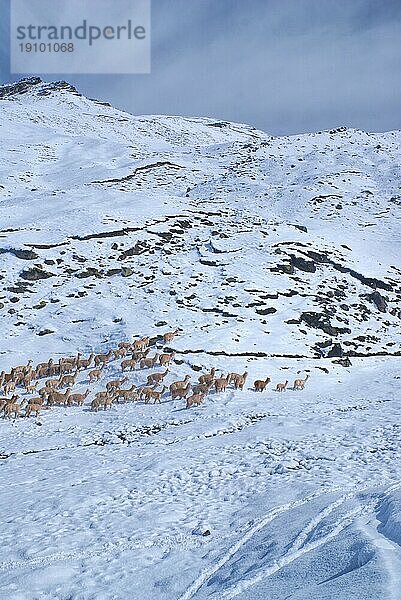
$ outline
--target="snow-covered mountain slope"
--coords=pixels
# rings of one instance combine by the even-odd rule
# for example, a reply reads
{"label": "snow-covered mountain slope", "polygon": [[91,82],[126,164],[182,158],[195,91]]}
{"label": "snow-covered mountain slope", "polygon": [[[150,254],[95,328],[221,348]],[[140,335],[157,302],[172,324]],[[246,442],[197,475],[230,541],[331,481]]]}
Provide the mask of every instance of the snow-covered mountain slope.
{"label": "snow-covered mountain slope", "polygon": [[[166,383],[216,367],[220,373],[249,372],[244,390],[209,394],[201,407],[185,410],[185,403],[164,394],[161,405],[114,404],[109,412],[90,412],[90,399],[110,380],[122,375],[120,361],[111,361],[97,384],[88,385],[88,371],[80,371],[74,391],[91,390],[85,407],[53,407],[36,418],[0,419],[2,549],[0,559],[0,599],[80,599],[301,598],[401,598],[401,475],[399,378],[401,318],[401,209],[400,132],[370,133],[344,128],[310,134],[276,138],[245,125],[200,118],[131,115],[80,95],[71,85],[31,79],[0,88],[0,372],[25,363],[116,349],[119,342],[143,335],[152,337],[152,354],[164,346],[156,336],[177,327],[181,333],[165,347],[176,352]],[[262,395],[252,391],[252,381],[270,376],[272,383]],[[131,384],[143,385],[149,372],[139,369],[127,374]],[[294,378],[310,374],[304,391],[291,390]],[[274,393],[272,384],[290,381],[284,393]]]}
{"label": "snow-covered mountain slope", "polygon": [[[31,250],[27,261],[9,252],[1,257],[3,319],[8,322],[4,343],[16,350],[29,339],[47,356],[49,350],[76,351],[79,332],[81,350],[100,349],[108,338],[153,332],[160,321],[184,328],[185,338],[177,342],[177,350],[210,350],[230,353],[262,352],[268,355],[316,356],[316,343],[334,340],[349,354],[395,353],[400,326],[400,272],[397,263],[400,247],[401,184],[399,131],[376,135],[348,129],[276,139],[244,125],[177,117],[134,117],[63,90],[48,91],[49,85],[36,84],[26,94],[9,96],[1,102],[1,168],[0,241],[2,250]],[[374,291],[386,300],[381,313],[371,298]],[[132,270],[131,277],[121,277],[121,267]],[[43,338],[35,337],[46,328],[54,332]],[[29,277],[44,277],[33,283]]]}

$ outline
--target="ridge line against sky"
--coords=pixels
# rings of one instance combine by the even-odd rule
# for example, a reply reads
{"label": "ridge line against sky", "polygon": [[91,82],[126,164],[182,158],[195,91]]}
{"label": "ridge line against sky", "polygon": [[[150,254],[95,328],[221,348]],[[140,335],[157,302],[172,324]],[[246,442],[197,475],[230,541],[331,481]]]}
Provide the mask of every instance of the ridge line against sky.
{"label": "ridge line against sky", "polygon": [[[150,75],[51,75],[37,73],[45,80],[66,79],[87,96],[99,98],[133,114],[169,114],[189,116],[205,116],[230,121],[247,123],[274,135],[292,134],[327,129],[341,125],[372,131],[401,129],[401,2],[396,0],[251,0],[247,3],[237,0],[152,0],[152,71]],[[16,81],[23,76],[9,73],[9,20],[10,0],[0,0],[0,83]]]}

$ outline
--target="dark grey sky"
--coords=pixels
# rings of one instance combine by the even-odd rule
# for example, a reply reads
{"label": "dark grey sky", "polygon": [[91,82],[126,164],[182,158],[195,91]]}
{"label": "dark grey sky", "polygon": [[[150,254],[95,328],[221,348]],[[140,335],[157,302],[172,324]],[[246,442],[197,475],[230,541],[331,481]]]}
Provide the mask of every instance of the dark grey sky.
{"label": "dark grey sky", "polygon": [[[150,75],[49,75],[38,73],[45,80],[67,79],[86,95],[109,101],[114,105],[135,114],[171,114],[205,116],[248,123],[273,134],[287,134],[325,129],[341,125],[377,131],[401,128],[401,0],[152,0],[152,71]],[[10,74],[9,65],[8,0],[0,0],[0,25],[1,41],[0,80],[5,83],[23,77]]]}

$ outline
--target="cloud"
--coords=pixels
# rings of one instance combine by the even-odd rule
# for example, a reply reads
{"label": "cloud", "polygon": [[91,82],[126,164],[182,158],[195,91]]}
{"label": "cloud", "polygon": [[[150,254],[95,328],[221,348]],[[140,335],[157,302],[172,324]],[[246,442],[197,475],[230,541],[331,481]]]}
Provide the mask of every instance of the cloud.
{"label": "cloud", "polygon": [[115,105],[136,114],[177,114],[206,116],[249,123],[273,134],[283,134],[318,130],[344,124],[370,130],[385,130],[399,127],[401,47],[401,3],[391,0],[277,0],[256,0],[246,3],[241,0],[152,0],[152,73],[148,75],[126,76],[67,76],[83,93],[110,101]]}

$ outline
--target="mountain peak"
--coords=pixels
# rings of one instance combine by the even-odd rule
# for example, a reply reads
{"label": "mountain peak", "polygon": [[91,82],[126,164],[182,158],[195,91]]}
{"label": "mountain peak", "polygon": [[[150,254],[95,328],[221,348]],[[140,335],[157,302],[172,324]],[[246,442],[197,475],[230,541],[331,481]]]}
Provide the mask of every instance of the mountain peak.
{"label": "mountain peak", "polygon": [[78,96],[81,96],[77,89],[72,85],[64,80],[46,83],[39,77],[28,77],[30,78],[25,78],[13,83],[0,86],[0,99],[7,99],[9,100],[21,95],[32,92],[33,93],[40,96],[45,96],[50,95],[54,92],[59,91],[66,91]]}

